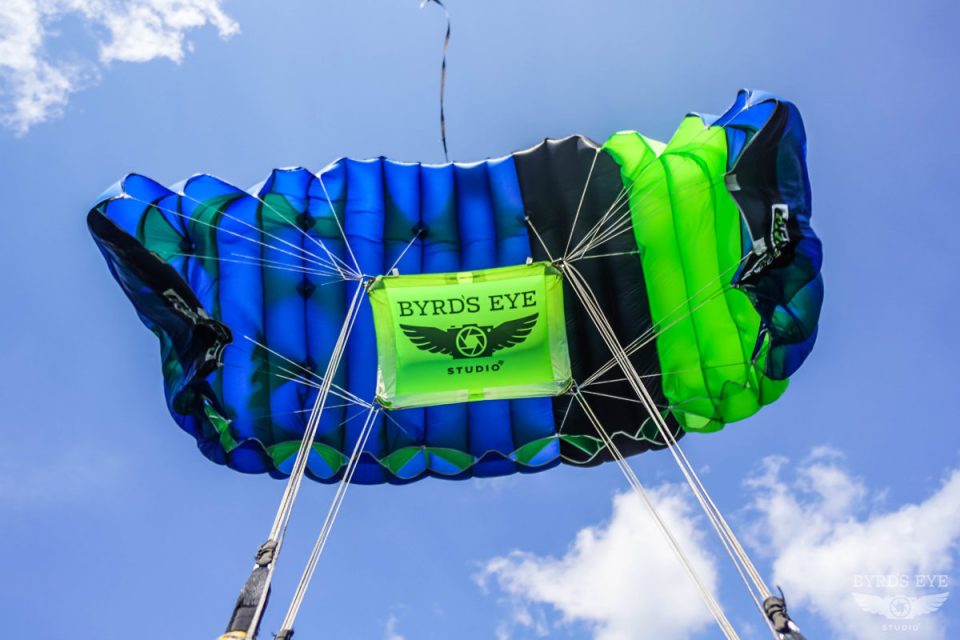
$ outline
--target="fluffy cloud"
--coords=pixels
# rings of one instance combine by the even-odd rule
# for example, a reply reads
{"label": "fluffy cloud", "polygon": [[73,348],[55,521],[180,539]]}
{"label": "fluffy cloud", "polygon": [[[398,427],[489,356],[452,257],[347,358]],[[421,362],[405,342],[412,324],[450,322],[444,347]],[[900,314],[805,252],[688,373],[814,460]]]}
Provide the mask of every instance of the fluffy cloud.
{"label": "fluffy cloud", "polygon": [[[544,557],[520,551],[488,561],[476,579],[485,589],[494,584],[505,597],[513,611],[511,619],[498,633],[501,638],[511,637],[511,628],[522,627],[537,636],[548,636],[551,625],[585,624],[597,640],[620,640],[637,637],[637,629],[643,629],[645,637],[662,639],[687,638],[714,622],[695,587],[662,537],[642,502],[632,493],[623,493],[614,498],[610,522],[581,530],[564,556],[560,558]],[[683,542],[687,555],[708,588],[715,592],[717,581],[716,563],[704,547],[703,532],[705,524],[696,514],[684,491],[673,485],[663,485],[649,492],[671,531]],[[560,613],[559,621],[551,622],[551,609]]]}
{"label": "fluffy cloud", "polygon": [[[842,455],[822,447],[794,466],[784,457],[765,458],[757,472],[746,479],[747,499],[742,537],[753,549],[754,559],[771,563],[773,584],[782,584],[795,617],[801,624],[818,615],[836,636],[853,640],[901,637],[922,640],[945,638],[943,615],[920,614],[924,597],[936,607],[938,595],[948,593],[960,537],[960,469],[949,472],[940,488],[922,502],[884,509],[884,492],[871,490],[844,467]],[[518,550],[486,562],[477,580],[484,589],[494,587],[512,613],[498,632],[501,639],[522,635],[545,637],[557,626],[585,625],[594,639],[623,640],[639,635],[660,639],[687,638],[714,622],[640,502],[628,493],[615,496],[610,521],[580,530],[564,555],[556,559]],[[709,529],[697,514],[685,488],[667,485],[651,490],[655,503],[713,593],[717,593],[716,561],[701,533]],[[889,608],[900,598],[900,610]],[[743,589],[739,581],[728,588]]]}
{"label": "fluffy cloud", "polygon": [[[747,481],[754,495],[752,508],[758,517],[753,531],[761,549],[776,549],[773,559],[774,580],[785,588],[792,607],[804,607],[824,618],[840,638],[867,639],[904,636],[896,627],[906,625],[911,639],[926,640],[945,637],[941,616],[925,615],[909,618],[911,598],[922,598],[950,592],[949,579],[960,539],[960,470],[954,470],[935,493],[922,502],[888,510],[880,509],[884,494],[869,491],[863,483],[843,470],[841,457],[833,451],[821,448],[791,472],[786,458],[765,459],[763,472]],[[888,607],[896,597],[906,598],[901,620],[865,610],[871,600]],[[942,583],[930,585],[927,576],[948,576]],[[925,584],[917,586],[918,577]]]}
{"label": "fluffy cloud", "polygon": [[[32,126],[62,114],[70,95],[97,80],[104,66],[112,62],[144,62],[161,58],[180,63],[191,47],[185,36],[187,31],[208,25],[215,27],[222,38],[226,38],[238,32],[238,25],[221,9],[221,0],[3,0],[0,7],[0,122],[20,134],[26,133]],[[97,44],[97,60],[88,60],[64,54],[54,55],[51,45],[57,38],[56,25],[67,17],[80,18]]]}

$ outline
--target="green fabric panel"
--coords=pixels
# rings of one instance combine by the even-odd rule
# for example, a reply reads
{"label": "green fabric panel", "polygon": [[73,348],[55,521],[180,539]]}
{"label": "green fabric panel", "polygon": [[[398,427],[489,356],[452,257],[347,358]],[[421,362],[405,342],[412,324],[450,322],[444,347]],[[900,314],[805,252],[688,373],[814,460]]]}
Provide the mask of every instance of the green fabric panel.
{"label": "green fabric panel", "polygon": [[[392,473],[400,476],[404,467],[418,454],[422,452],[429,456],[433,455],[441,458],[455,467],[460,471],[464,471],[472,466],[476,461],[473,457],[466,453],[458,450],[417,446],[408,446],[396,450],[377,461]],[[526,444],[515,451],[514,455],[519,463],[530,465],[535,456],[558,437],[550,436]]]}
{"label": "green fabric panel", "polygon": [[390,409],[427,406],[479,400],[551,396],[567,391],[572,382],[564,316],[562,276],[552,264],[542,263],[457,273],[378,277],[368,289],[377,337],[378,367],[377,402]]}
{"label": "green fabric panel", "polygon": [[172,227],[158,206],[151,206],[146,208],[139,221],[137,232],[137,240],[147,249],[159,255],[162,260],[168,261],[177,254],[182,252],[180,245],[182,237],[178,231]]}
{"label": "green fabric panel", "polygon": [[576,435],[562,434],[558,436],[564,441],[576,447],[587,454],[592,457],[597,454],[603,445],[599,438],[583,435]]}
{"label": "green fabric panel", "polygon": [[300,443],[301,442],[290,440],[271,445],[268,449],[268,453],[273,461],[278,465],[296,454],[299,449]]}
{"label": "green fabric panel", "polygon": [[[300,440],[290,440],[278,443],[267,448],[268,454],[277,466],[288,460],[294,458],[301,444]],[[336,449],[325,444],[314,442],[312,448],[314,453],[321,456],[330,469],[335,472],[347,463],[347,458]]]}
{"label": "green fabric panel", "polygon": [[517,461],[528,466],[535,456],[543,450],[547,446],[556,439],[556,436],[549,436],[528,443],[517,449],[514,453]]}
{"label": "green fabric panel", "polygon": [[226,453],[233,451],[236,448],[237,444],[230,431],[230,421],[222,416],[208,404],[204,404],[204,412],[217,431],[220,437],[220,443]]}
{"label": "green fabric panel", "polygon": [[[600,437],[582,434],[558,434],[559,439],[564,442],[575,447],[587,455],[586,459],[579,458],[576,464],[588,464],[606,448]],[[648,418],[636,432],[616,431],[609,434],[613,437],[623,437],[636,442],[644,441],[654,443],[660,443],[658,428]]]}
{"label": "green fabric panel", "polygon": [[455,466],[461,471],[468,469],[475,462],[474,458],[470,454],[463,451],[453,449],[425,447],[427,454],[436,456]]}
{"label": "green fabric panel", "polygon": [[659,333],[656,345],[663,375],[663,391],[677,420],[687,431],[715,431],[726,423],[746,418],[781,395],[787,382],[773,381],[762,375],[768,349],[762,348],[755,362],[751,362],[760,331],[760,318],[747,295],[729,285],[742,257],[740,213],[725,186],[727,158],[726,137],[722,127],[706,127],[698,116],[687,117],[667,145],[655,143],[634,132],[615,133],[603,147],[620,164],[623,183],[628,190],[633,228],[647,282],[651,315]]}
{"label": "green fabric panel", "polygon": [[418,453],[423,449],[418,446],[411,446],[398,449],[378,461],[386,468],[395,475]]}
{"label": "green fabric panel", "polygon": [[[652,149],[641,136],[619,133],[604,146],[623,167],[624,182],[630,189],[630,205],[635,237],[640,251],[654,326],[663,333],[657,341],[658,355],[660,359],[664,394],[672,404],[683,403],[684,412],[676,414],[680,423],[687,427],[684,417],[687,412],[705,416],[712,416],[712,404],[708,398],[700,364],[699,348],[695,330],[689,318],[683,316],[687,298],[682,259],[678,243],[666,170],[662,161],[646,162]],[[641,161],[632,160],[637,154]]]}
{"label": "green fabric panel", "polygon": [[339,469],[347,463],[347,458],[339,450],[321,443],[315,442],[312,446],[312,450],[323,458],[332,471]]}

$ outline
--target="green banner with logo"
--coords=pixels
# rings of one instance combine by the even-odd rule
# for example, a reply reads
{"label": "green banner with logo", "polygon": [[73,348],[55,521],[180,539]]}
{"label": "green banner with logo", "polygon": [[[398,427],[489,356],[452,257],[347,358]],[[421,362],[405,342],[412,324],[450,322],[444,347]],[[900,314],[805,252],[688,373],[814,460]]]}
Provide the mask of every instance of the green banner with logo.
{"label": "green banner with logo", "polygon": [[378,277],[369,288],[377,339],[379,374],[376,400],[388,408],[409,408],[490,399],[507,399],[557,395],[567,390],[572,383],[564,316],[562,274],[548,262],[458,273],[386,276]]}

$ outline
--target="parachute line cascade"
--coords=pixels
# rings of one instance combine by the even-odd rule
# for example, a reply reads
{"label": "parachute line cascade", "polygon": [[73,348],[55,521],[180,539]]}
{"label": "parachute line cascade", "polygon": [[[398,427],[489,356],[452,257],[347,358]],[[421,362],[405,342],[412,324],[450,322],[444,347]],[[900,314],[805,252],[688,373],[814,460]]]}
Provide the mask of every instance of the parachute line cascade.
{"label": "parachute line cascade", "polygon": [[[614,460],[643,502],[652,508],[626,458],[649,450],[668,449],[775,637],[796,637],[781,597],[773,595],[679,446],[686,433],[713,433],[777,400],[812,349],[823,296],[821,243],[810,226],[811,202],[802,119],[795,105],[765,92],[742,91],[722,116],[688,115],[667,144],[624,131],[599,144],[580,136],[549,140],[523,151],[481,162],[436,165],[342,158],[316,174],[300,168],[277,170],[249,192],[207,175],[193,176],[176,191],[132,173],[101,197],[87,216],[88,226],[112,273],[140,317],[160,339],[165,396],[171,415],[210,460],[244,473],[263,473],[288,480],[273,525],[233,614],[229,636],[255,638],[302,478],[340,484],[280,631],[288,637],[350,484],[407,484],[429,477],[455,480],[545,471],[559,464],[587,467]],[[727,638],[737,636],[718,603],[686,561],[680,543],[657,523]]]}

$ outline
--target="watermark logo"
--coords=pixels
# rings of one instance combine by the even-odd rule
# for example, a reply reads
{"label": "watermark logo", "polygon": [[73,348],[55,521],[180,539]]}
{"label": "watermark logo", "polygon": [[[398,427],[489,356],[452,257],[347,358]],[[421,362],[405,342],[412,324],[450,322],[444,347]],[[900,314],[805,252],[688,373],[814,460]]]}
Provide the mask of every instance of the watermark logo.
{"label": "watermark logo", "polygon": [[[853,599],[863,611],[883,617],[889,622],[882,625],[883,631],[904,631],[919,630],[919,623],[914,621],[918,618],[934,613],[941,608],[950,595],[945,589],[949,587],[949,577],[942,574],[923,574],[909,575],[905,574],[875,575],[854,575],[853,586],[857,588],[883,589],[888,592],[884,594],[858,592],[851,592]],[[903,592],[909,589],[915,593],[919,589],[936,589],[938,592],[919,595],[911,595]]]}
{"label": "watermark logo", "polygon": [[915,597],[900,595],[882,597],[877,595],[857,593],[852,594],[858,605],[865,611],[886,617],[889,620],[911,620],[917,617],[936,612],[948,598],[949,592],[944,593]]}

